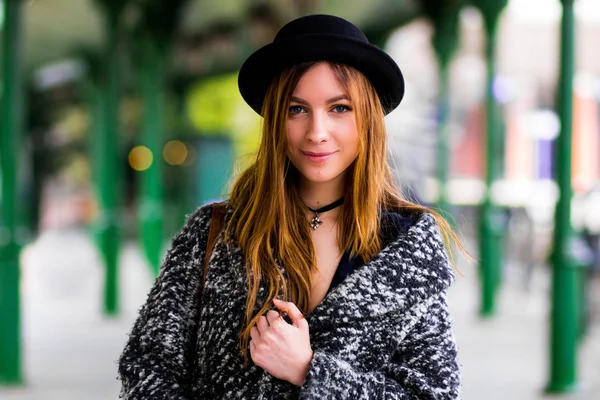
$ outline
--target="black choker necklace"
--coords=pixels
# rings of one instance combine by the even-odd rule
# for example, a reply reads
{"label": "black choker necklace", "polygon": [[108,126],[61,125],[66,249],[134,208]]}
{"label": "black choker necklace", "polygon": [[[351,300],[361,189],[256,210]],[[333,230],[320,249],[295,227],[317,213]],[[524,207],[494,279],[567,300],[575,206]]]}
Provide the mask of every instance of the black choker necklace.
{"label": "black choker necklace", "polygon": [[310,221],[310,224],[313,230],[315,230],[324,222],[319,219],[318,215],[319,213],[323,213],[327,211],[329,211],[343,204],[344,200],[344,198],[343,197],[330,204],[315,210],[309,207],[308,208],[310,211],[315,213],[315,217]]}

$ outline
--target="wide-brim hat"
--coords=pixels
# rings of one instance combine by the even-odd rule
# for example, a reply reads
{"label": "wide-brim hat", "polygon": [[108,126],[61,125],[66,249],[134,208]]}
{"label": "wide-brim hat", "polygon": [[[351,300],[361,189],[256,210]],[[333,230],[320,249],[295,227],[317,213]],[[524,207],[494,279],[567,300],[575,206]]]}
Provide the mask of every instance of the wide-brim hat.
{"label": "wide-brim hat", "polygon": [[370,43],[362,31],[344,18],[328,15],[309,15],[294,20],[283,26],[272,42],[256,51],[245,61],[240,70],[238,78],[238,84],[240,92],[245,101],[260,115],[262,111],[262,106],[269,86],[273,80],[283,69],[299,63],[315,61],[330,61],[345,64],[355,68],[364,74],[375,87],[386,115],[398,106],[404,96],[404,81],[403,76],[397,64],[387,53]]}

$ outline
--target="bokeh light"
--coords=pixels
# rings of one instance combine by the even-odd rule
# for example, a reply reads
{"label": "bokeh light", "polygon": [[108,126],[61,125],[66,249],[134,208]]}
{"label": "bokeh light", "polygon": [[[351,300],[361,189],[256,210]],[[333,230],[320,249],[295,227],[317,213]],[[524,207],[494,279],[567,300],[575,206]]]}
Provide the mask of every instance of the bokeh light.
{"label": "bokeh light", "polygon": [[164,147],[163,152],[163,157],[168,164],[173,165],[179,165],[183,164],[186,160],[188,153],[187,146],[182,142],[178,140],[168,141]]}
{"label": "bokeh light", "polygon": [[144,171],[148,169],[152,164],[153,160],[153,156],[151,151],[148,147],[144,146],[135,146],[130,152],[128,157],[129,163],[132,168],[137,171]]}

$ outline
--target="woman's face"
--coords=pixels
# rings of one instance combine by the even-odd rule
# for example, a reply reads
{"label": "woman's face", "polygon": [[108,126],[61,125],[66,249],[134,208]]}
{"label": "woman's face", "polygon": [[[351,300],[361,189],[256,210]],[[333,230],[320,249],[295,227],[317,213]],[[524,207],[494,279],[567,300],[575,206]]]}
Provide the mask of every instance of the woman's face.
{"label": "woman's face", "polygon": [[357,157],[359,150],[359,137],[352,102],[330,68],[326,63],[319,63],[309,69],[299,81],[293,93],[288,111],[286,138],[287,138],[287,155],[290,160],[308,182],[317,183],[337,182],[343,179],[345,171]]}

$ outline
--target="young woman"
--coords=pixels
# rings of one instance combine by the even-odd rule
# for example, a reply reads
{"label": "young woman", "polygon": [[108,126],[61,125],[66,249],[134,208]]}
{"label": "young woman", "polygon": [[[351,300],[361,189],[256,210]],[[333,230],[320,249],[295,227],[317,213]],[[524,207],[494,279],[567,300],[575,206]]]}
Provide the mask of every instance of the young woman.
{"label": "young woman", "polygon": [[404,200],[394,184],[387,162],[384,116],[400,104],[405,88],[400,70],[388,55],[369,43],[360,30],[340,17],[313,15],[294,20],[281,29],[274,42],[255,52],[244,64],[239,75],[239,88],[246,102],[264,118],[262,138],[255,163],[237,178],[228,201],[223,204],[224,220],[203,276],[211,219],[215,205],[201,207],[190,218],[174,241],[118,363],[124,399],[335,399],[457,399],[460,384],[456,349],[445,294],[454,276],[445,248],[449,238],[456,239],[445,221],[435,212]]}

